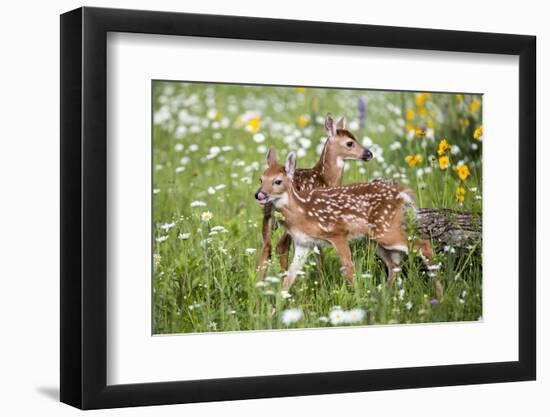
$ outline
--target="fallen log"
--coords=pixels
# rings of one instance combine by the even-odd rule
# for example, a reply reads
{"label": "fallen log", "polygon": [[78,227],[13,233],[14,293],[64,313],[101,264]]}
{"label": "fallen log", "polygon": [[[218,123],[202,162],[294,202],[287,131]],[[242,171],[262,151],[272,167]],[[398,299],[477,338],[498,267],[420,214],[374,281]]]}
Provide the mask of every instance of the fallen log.
{"label": "fallen log", "polygon": [[442,243],[453,246],[462,246],[481,240],[482,234],[482,218],[480,213],[458,211],[447,209],[420,208],[416,212],[415,220],[417,229],[420,236],[424,238],[433,240],[435,242]]}

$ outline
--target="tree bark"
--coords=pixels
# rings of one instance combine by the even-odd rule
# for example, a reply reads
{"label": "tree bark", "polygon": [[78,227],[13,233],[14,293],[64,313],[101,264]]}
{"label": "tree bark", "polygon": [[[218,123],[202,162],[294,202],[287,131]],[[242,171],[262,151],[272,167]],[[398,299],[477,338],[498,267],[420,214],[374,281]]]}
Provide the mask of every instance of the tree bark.
{"label": "tree bark", "polygon": [[433,241],[453,246],[463,246],[481,240],[482,234],[482,221],[481,214],[477,213],[457,211],[448,209],[419,208],[416,214],[416,223],[417,229],[421,237],[433,240]]}

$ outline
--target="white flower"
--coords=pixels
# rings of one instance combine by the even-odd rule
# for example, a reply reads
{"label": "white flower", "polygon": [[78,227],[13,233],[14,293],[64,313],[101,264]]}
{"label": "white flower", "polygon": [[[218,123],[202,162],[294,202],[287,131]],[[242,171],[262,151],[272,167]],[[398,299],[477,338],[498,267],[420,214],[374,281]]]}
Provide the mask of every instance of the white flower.
{"label": "white flower", "polygon": [[180,165],[187,165],[189,163],[190,159],[190,158],[185,156],[180,159]]}
{"label": "white flower", "polygon": [[403,300],[405,292],[405,290],[404,289],[400,289],[399,292],[399,299],[402,300]]}
{"label": "white flower", "polygon": [[298,141],[303,148],[308,149],[311,145],[311,140],[310,140],[306,138],[300,138]]}
{"label": "white flower", "polygon": [[193,207],[197,207],[206,206],[206,203],[202,201],[195,201],[191,202],[190,206]]}
{"label": "white flower", "polygon": [[218,114],[217,110],[215,109],[209,109],[207,113],[207,117],[212,120],[216,118]]}
{"label": "white flower", "polygon": [[157,188],[153,189],[153,194],[155,194],[155,195],[159,193],[161,190]]}
{"label": "white flower", "polygon": [[298,157],[298,158],[302,158],[306,156],[307,153],[306,152],[303,148],[299,148],[296,152],[296,153]]}
{"label": "white flower", "polygon": [[325,316],[321,316],[320,318],[319,316],[319,321],[325,323],[329,321],[329,318]]}
{"label": "white flower", "polygon": [[201,213],[201,220],[205,222],[207,222],[211,220],[213,216],[213,215],[210,211],[206,211],[206,212]]}
{"label": "white flower", "polygon": [[156,241],[160,243],[161,243],[167,240],[168,238],[168,236],[166,235],[164,236],[160,236],[156,238]]}
{"label": "white flower", "polygon": [[284,311],[283,312],[281,316],[281,320],[283,324],[287,325],[287,326],[297,322],[301,319],[303,314],[302,310],[293,308],[294,309],[288,309]]}
{"label": "white flower", "polygon": [[413,303],[410,301],[409,301],[405,303],[405,307],[407,310],[411,310],[413,306]]}
{"label": "white flower", "polygon": [[279,278],[275,276],[267,276],[265,279],[265,281],[272,283],[276,283],[280,282],[280,278]]}
{"label": "white flower", "polygon": [[257,281],[255,285],[258,288],[264,287],[266,286],[266,282],[264,281]]}
{"label": "white flower", "polygon": [[285,299],[291,298],[292,296],[288,291],[284,290],[282,290],[281,293],[281,297]]}
{"label": "white flower", "polygon": [[257,148],[257,152],[261,154],[265,154],[267,151],[267,147],[264,145],[259,145]]}
{"label": "white flower", "polygon": [[397,141],[396,141],[389,145],[390,150],[394,151],[400,149],[402,146],[401,142]]}
{"label": "white flower", "polygon": [[178,143],[174,146],[174,150],[177,152],[180,152],[184,150],[184,145],[180,143]]}
{"label": "white flower", "polygon": [[212,195],[216,193],[216,191],[214,187],[209,187],[207,191],[208,193],[208,194]]}
{"label": "white flower", "polygon": [[344,312],[341,308],[337,307],[336,307],[330,312],[329,317],[330,321],[332,325],[337,325],[343,323],[344,323],[345,319]]}
{"label": "white flower", "polygon": [[191,234],[189,233],[180,233],[178,236],[178,238],[182,240],[186,240],[190,238]]}
{"label": "white flower", "polygon": [[246,248],[245,250],[246,254],[251,255],[249,254],[254,254],[256,251],[256,249],[254,248]]}
{"label": "white flower", "polygon": [[218,225],[211,228],[212,231],[220,232],[224,233],[228,231],[227,230],[225,227]]}
{"label": "white flower", "polygon": [[355,308],[347,311],[344,311],[344,322],[347,323],[355,323],[359,322],[363,320],[365,315],[365,311],[363,309],[359,308]]}
{"label": "white flower", "polygon": [[197,144],[192,144],[190,145],[189,146],[189,151],[192,152],[196,152],[199,148]]}
{"label": "white flower", "polygon": [[451,147],[451,151],[450,151],[452,155],[458,155],[456,154],[460,153],[460,148],[456,145],[452,145]]}
{"label": "white flower", "polygon": [[259,143],[261,143],[265,141],[265,135],[261,133],[257,133],[253,135],[253,138],[254,142]]}
{"label": "white flower", "polygon": [[362,142],[363,146],[366,147],[371,147],[373,145],[373,141],[367,136],[364,136]]}
{"label": "white flower", "polygon": [[185,169],[185,167],[183,166],[179,166],[177,167],[176,167],[175,171],[176,173],[180,173],[184,171]]}
{"label": "white flower", "polygon": [[160,224],[160,228],[166,231],[169,230],[175,226],[175,223],[173,222],[171,223],[165,223],[161,225]]}

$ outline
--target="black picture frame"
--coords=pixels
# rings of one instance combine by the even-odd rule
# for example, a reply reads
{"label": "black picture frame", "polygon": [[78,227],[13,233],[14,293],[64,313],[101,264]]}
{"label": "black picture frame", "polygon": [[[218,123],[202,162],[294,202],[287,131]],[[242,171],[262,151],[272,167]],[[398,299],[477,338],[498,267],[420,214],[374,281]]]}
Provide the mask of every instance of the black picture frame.
{"label": "black picture frame", "polygon": [[[536,38],[531,36],[289,20],[96,8],[84,7],[61,15],[61,310],[61,401],[82,409],[88,409],[275,397],[532,380],[536,378],[536,130]],[[514,55],[519,56],[519,203],[519,361],[505,362],[265,376],[120,385],[107,385],[107,136],[107,96],[106,49],[108,32],[120,32],[328,44]]]}

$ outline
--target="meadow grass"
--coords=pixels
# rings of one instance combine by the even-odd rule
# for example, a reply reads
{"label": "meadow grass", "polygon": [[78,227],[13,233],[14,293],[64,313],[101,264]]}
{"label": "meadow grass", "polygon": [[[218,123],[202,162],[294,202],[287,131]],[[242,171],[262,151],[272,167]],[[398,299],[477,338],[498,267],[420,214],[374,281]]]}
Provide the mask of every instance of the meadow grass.
{"label": "meadow grass", "polygon": [[[257,285],[257,260],[261,245],[262,208],[255,202],[253,196],[264,168],[267,146],[275,146],[280,162],[290,150],[298,152],[298,167],[310,167],[316,162],[325,137],[323,122],[326,112],[347,116],[347,126],[376,156],[371,162],[347,162],[343,183],[367,181],[375,177],[391,178],[409,185],[416,193],[419,206],[481,212],[481,97],[469,95],[412,93],[305,88],[200,84],[155,81],[153,89],[153,334],[193,332],[232,331],[376,324],[418,323],[479,320],[482,314],[482,273],[481,240],[461,247],[440,246],[437,253],[445,294],[439,302],[435,300],[431,281],[416,254],[405,258],[396,284],[389,290],[385,288],[386,272],[373,243],[366,240],[353,241],[351,245],[356,272],[356,282],[351,288],[341,276],[339,260],[334,250],[328,246],[322,249],[322,255],[312,253],[291,291],[291,298],[283,298],[280,291],[282,272],[275,254],[267,272],[268,280]],[[342,321],[340,313],[353,309],[361,313]],[[442,137],[451,147],[438,154]],[[274,244],[283,232],[280,228],[274,232]],[[293,316],[283,317],[284,311],[297,313]],[[456,169],[460,164],[462,179]]]}

